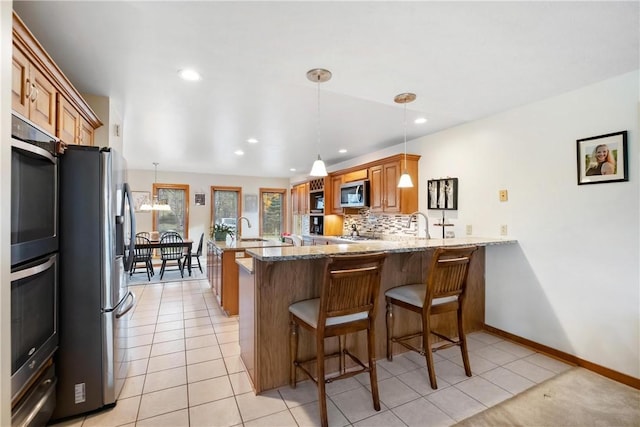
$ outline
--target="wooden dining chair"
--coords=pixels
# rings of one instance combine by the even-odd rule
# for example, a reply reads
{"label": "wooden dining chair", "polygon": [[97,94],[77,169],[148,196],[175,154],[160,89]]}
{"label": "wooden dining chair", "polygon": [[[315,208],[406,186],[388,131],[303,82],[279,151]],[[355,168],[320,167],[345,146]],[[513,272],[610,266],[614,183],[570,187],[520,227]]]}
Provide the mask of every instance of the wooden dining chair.
{"label": "wooden dining chair", "polygon": [[[167,262],[177,262],[178,269],[181,273],[181,277],[184,277],[184,263],[182,262],[184,255],[184,248],[180,244],[184,243],[182,237],[176,232],[165,232],[160,239],[160,245],[161,259],[162,263],[160,273],[160,279],[162,280],[166,268]],[[171,244],[169,243],[177,244],[174,246],[161,246],[164,244]]]}
{"label": "wooden dining chair", "polygon": [[[468,377],[472,376],[463,325],[464,311],[464,301],[470,262],[477,249],[476,245],[462,247],[438,248],[434,251],[427,277],[426,283],[404,285],[392,288],[385,292],[386,306],[387,350],[387,359],[391,362],[393,357],[392,344],[397,342],[410,350],[418,352],[425,357],[432,389],[437,389],[437,385],[432,352],[456,345],[460,346],[465,372]],[[421,331],[398,336],[393,336],[394,320],[394,306],[403,308],[422,316]],[[431,316],[454,311],[457,315],[457,326],[458,338],[450,337],[433,330],[431,326]],[[431,345],[430,335],[435,335],[448,343],[435,348]],[[416,347],[408,341],[421,337],[421,348]]]}
{"label": "wooden dining chair", "polygon": [[[298,368],[317,384],[318,392],[322,426],[328,426],[325,384],[356,375],[362,372],[369,372],[373,404],[376,411],[380,410],[375,358],[375,320],[382,265],[386,256],[383,252],[375,254],[336,256],[328,258],[324,274],[320,297],[297,302],[289,306],[290,320],[290,386],[296,388],[296,377]],[[367,330],[367,342],[368,364],[364,363],[345,348],[346,334]],[[299,326],[315,334],[316,356],[302,361],[298,357]],[[340,368],[337,375],[325,376],[325,359],[339,356]],[[339,351],[325,356],[325,338],[339,337]],[[355,370],[346,370],[345,355],[360,367]],[[313,375],[308,365],[315,362],[317,375]]]}
{"label": "wooden dining chair", "polygon": [[186,257],[191,257],[191,261],[195,258],[197,262],[200,272],[203,273],[203,272],[199,258],[202,254],[203,244],[204,233],[202,233],[196,250],[195,252],[187,253]]}
{"label": "wooden dining chair", "polygon": [[148,247],[143,247],[140,245],[148,245],[150,242],[150,240],[139,233],[137,233],[135,238],[136,246],[134,252],[134,256],[133,265],[130,271],[130,278],[135,272],[135,270],[138,263],[144,264],[147,275],[149,282],[154,273],[152,262],[152,249]]}

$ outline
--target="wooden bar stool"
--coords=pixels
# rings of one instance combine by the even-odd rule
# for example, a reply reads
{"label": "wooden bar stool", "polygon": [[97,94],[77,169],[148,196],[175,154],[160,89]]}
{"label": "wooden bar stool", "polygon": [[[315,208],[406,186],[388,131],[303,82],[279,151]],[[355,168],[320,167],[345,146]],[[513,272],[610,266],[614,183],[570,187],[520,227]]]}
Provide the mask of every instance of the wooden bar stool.
{"label": "wooden bar stool", "polygon": [[[290,320],[290,386],[296,388],[296,368],[300,368],[317,385],[322,426],[328,426],[325,384],[333,381],[350,377],[363,372],[369,372],[374,408],[379,411],[380,407],[375,359],[375,322],[377,302],[380,284],[381,270],[386,254],[382,253],[373,254],[338,256],[331,257],[327,260],[320,298],[299,301],[289,306]],[[366,365],[346,349],[344,344],[346,334],[362,330],[367,330],[368,365]],[[299,325],[315,334],[316,344],[316,357],[306,360],[298,360],[298,329]],[[340,357],[340,373],[327,377],[325,373],[325,358]],[[339,351],[325,356],[325,338],[339,336]],[[361,369],[346,371],[345,356],[349,356]],[[307,365],[316,361],[316,376],[313,375]]]}
{"label": "wooden bar stool", "polygon": [[[426,283],[405,285],[392,288],[385,293],[386,305],[387,347],[387,358],[390,362],[393,356],[392,343],[398,343],[425,356],[432,389],[437,389],[437,385],[432,352],[455,345],[460,346],[466,375],[470,377],[472,374],[469,361],[465,336],[463,328],[464,301],[469,265],[477,247],[472,245],[463,247],[437,248],[433,255]],[[422,328],[420,332],[399,336],[393,336],[394,317],[393,312],[393,306],[397,306],[419,314],[422,318]],[[431,316],[449,312],[457,312],[457,339],[432,330],[430,320]],[[449,343],[433,349],[430,340],[430,333]],[[422,336],[422,348],[418,348],[406,341]]]}

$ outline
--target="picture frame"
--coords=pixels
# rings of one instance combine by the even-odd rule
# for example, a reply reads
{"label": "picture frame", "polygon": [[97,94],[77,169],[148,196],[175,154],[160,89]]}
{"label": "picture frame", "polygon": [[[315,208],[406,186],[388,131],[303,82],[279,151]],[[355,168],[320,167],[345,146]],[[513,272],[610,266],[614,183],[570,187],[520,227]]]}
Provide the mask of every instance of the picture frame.
{"label": "picture frame", "polygon": [[257,212],[258,210],[258,196],[255,194],[246,194],[244,197],[244,208],[245,212]]}
{"label": "picture frame", "polygon": [[206,196],[204,192],[197,192],[199,193],[195,193],[195,199],[194,197],[195,205],[198,206],[205,206],[206,202]]}
{"label": "picture frame", "polygon": [[578,185],[618,182],[628,181],[627,130],[623,131],[579,139],[576,142],[577,166],[577,175]]}
{"label": "picture frame", "polygon": [[446,177],[448,178],[434,179],[428,180],[427,191],[428,200],[427,201],[427,205],[428,209],[447,210],[458,210],[458,178]]}
{"label": "picture frame", "polygon": [[150,201],[150,192],[148,191],[132,191],[131,190],[134,207],[134,212],[138,213],[139,212],[144,212],[142,211],[141,210],[141,206],[145,203],[149,203]]}

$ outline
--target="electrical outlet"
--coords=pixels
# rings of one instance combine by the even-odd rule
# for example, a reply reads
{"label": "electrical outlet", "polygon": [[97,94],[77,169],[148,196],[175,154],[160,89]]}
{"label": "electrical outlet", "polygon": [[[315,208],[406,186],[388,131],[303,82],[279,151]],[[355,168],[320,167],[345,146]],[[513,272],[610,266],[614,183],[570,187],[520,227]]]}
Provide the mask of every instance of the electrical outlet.
{"label": "electrical outlet", "polygon": [[508,233],[507,226],[508,225],[504,224],[500,226],[500,233],[502,236],[506,236]]}
{"label": "electrical outlet", "polygon": [[470,224],[466,225],[466,235],[472,235],[472,226],[473,225]]}
{"label": "electrical outlet", "polygon": [[508,201],[508,191],[505,189],[499,191],[499,199],[501,202],[505,202]]}

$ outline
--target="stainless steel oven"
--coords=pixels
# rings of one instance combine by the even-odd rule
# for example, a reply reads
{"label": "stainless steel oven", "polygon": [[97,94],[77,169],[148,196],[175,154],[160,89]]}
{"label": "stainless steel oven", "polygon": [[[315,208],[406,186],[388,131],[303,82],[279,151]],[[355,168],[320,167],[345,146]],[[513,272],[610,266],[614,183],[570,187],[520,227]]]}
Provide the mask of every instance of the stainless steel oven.
{"label": "stainless steel oven", "polygon": [[11,275],[11,379],[12,401],[18,399],[32,383],[34,378],[38,375],[57,349],[58,344],[58,257],[56,253],[25,263],[17,267],[12,268]]}
{"label": "stainless steel oven", "polygon": [[58,164],[56,154],[58,140],[16,113],[12,114],[12,126],[11,201],[11,266],[16,265],[58,250]]}

